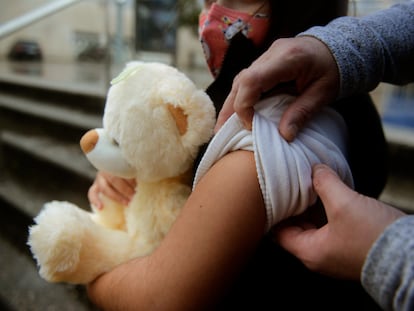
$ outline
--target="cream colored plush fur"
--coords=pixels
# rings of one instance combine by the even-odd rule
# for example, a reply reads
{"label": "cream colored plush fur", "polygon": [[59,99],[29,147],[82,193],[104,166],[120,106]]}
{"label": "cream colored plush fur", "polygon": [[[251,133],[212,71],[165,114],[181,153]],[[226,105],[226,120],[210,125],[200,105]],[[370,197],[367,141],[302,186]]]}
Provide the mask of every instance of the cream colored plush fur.
{"label": "cream colored plush fur", "polygon": [[108,93],[103,120],[103,129],[93,130],[84,135],[81,141],[82,148],[93,165],[100,170],[124,177],[136,178],[138,184],[135,195],[127,208],[103,196],[104,209],[88,211],[68,202],[53,201],[46,204],[35,220],[35,224],[30,228],[28,243],[39,266],[41,276],[48,281],[85,284],[117,265],[133,258],[150,254],[165,236],[191,191],[191,176],[192,165],[200,146],[212,137],[215,120],[215,111],[211,101],[204,91],[198,89],[185,75],[174,68],[160,63],[130,62],[113,82]]}

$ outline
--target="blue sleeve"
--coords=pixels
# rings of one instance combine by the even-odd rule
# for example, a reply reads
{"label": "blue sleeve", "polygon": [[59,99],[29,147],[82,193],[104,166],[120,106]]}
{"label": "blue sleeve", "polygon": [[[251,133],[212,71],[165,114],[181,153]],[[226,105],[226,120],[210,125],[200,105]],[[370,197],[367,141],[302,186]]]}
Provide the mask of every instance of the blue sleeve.
{"label": "blue sleeve", "polygon": [[363,287],[377,302],[384,310],[388,310],[405,311],[414,310],[414,215],[401,218],[389,226],[374,244],[369,253],[364,264],[361,277]]}
{"label": "blue sleeve", "polygon": [[359,18],[347,16],[336,19],[324,27],[314,27],[300,34],[315,37],[327,45],[336,60],[340,74],[340,92],[339,97],[345,97],[349,95],[373,90],[381,81],[400,85],[414,81],[414,0],[395,5],[387,9]]}

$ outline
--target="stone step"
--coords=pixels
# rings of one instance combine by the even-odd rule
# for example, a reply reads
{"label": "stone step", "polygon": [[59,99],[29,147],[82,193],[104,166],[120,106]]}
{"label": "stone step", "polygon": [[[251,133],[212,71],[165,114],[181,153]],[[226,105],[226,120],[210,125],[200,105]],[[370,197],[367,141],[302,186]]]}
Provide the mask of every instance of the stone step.
{"label": "stone step", "polygon": [[13,79],[11,75],[0,75],[0,89],[2,94],[15,94],[21,97],[40,100],[42,102],[54,102],[59,105],[78,106],[85,110],[96,111],[102,111],[106,94],[99,92],[98,93],[92,92],[82,92],[81,87],[77,90],[70,86],[70,83],[61,84],[60,88],[53,87],[50,80],[48,84],[44,81],[40,81],[35,76],[28,79],[22,79],[21,75],[18,79]]}
{"label": "stone step", "polygon": [[73,107],[60,106],[55,104],[47,103],[34,99],[30,99],[22,98],[18,95],[0,94],[0,109],[12,111],[21,114],[25,114],[31,116],[31,117],[59,123],[63,125],[67,125],[79,128],[85,130],[102,126],[102,118],[101,114],[84,111],[81,110],[75,106]]}
{"label": "stone step", "polygon": [[110,79],[119,73],[122,68],[116,68],[109,70],[104,64],[72,63],[44,62],[36,64],[29,62],[10,62],[6,60],[0,60],[0,81],[19,86],[28,86],[49,91],[64,92],[69,94],[82,95],[93,97],[101,97],[105,96]]}
{"label": "stone step", "polygon": [[[87,175],[83,170],[84,176],[78,177],[83,168],[76,159],[72,163],[61,161],[50,162],[52,152],[44,143],[46,139],[37,139],[30,137],[21,137],[15,133],[6,132],[2,134],[4,151],[2,173],[0,177],[0,205],[3,215],[0,222],[0,264],[8,269],[3,269],[0,273],[0,306],[9,311],[31,310],[35,311],[48,310],[86,310],[96,310],[87,299],[85,287],[65,284],[52,284],[45,281],[39,276],[36,265],[26,244],[29,225],[33,224],[33,218],[38,214],[44,203],[55,199],[71,201],[85,208],[89,208],[86,193],[92,177],[92,171]],[[67,155],[66,159],[80,157],[73,152],[73,156]],[[55,148],[57,155],[62,149]],[[33,150],[29,147],[39,145]],[[44,144],[35,144],[36,141]]]}
{"label": "stone step", "polygon": [[16,132],[6,131],[1,132],[1,140],[3,144],[7,145],[31,155],[39,158],[89,179],[93,179],[96,173],[96,170],[88,161],[82,151],[78,143],[72,143],[62,142],[50,137],[40,136],[25,136]]}
{"label": "stone step", "polygon": [[103,98],[83,95],[72,94],[65,92],[49,91],[45,89],[22,85],[11,85],[0,81],[0,130],[8,130],[17,132],[23,135],[29,135],[48,136],[56,138],[62,141],[67,141],[78,143],[82,135],[89,129],[103,126],[102,125]]}
{"label": "stone step", "polygon": [[[57,148],[50,150],[47,146],[46,140],[34,137],[21,137],[15,133],[2,132],[4,157],[2,174],[0,178],[0,204],[3,214],[1,221],[0,248],[1,255],[0,262],[5,267],[0,274],[0,304],[5,305],[9,311],[31,310],[35,311],[46,310],[95,310],[88,300],[84,287],[65,284],[51,284],[40,278],[34,261],[26,244],[27,239],[28,227],[40,210],[45,202],[56,199],[72,201],[82,207],[88,208],[86,193],[92,177],[92,171],[81,178],[77,177],[80,172],[88,171],[75,158],[83,159],[78,152],[72,152],[72,156],[67,154],[66,159],[73,159],[72,163],[62,161],[51,162],[56,159],[52,154],[58,154],[65,149],[70,150],[76,148]],[[58,157],[61,160],[65,157]]]}
{"label": "stone step", "polygon": [[0,310],[11,311],[30,310],[34,311],[53,310],[83,311],[96,310],[88,300],[84,287],[65,284],[50,284],[39,276],[35,262],[26,244],[29,227],[45,202],[53,200],[69,201],[89,210],[87,192],[96,172],[80,150],[79,139],[87,129],[101,127],[101,122],[104,98],[101,94],[90,92],[78,92],[74,90],[58,89],[48,90],[46,84],[29,82],[27,86],[21,81],[9,83],[0,78],[0,132],[0,206],[3,216],[0,220],[0,264],[5,268],[0,271]]}
{"label": "stone step", "polygon": [[0,179],[0,195],[4,200],[17,207],[32,217],[38,214],[44,203],[53,200],[69,201],[78,205],[83,208],[89,209],[87,198],[87,191],[94,178],[96,171],[82,153],[78,144],[63,143],[48,137],[24,136],[14,132],[5,131],[1,132],[2,153],[2,169],[3,173]]}
{"label": "stone step", "polygon": [[87,190],[95,175],[95,170],[86,159],[79,147],[79,135],[88,129],[101,126],[101,117],[98,110],[80,108],[75,105],[56,105],[51,102],[43,101],[34,96],[34,99],[1,92],[0,97],[0,125],[3,129],[0,133],[1,156],[0,195],[0,204],[3,214],[1,222],[0,247],[0,263],[5,267],[0,274],[0,308],[11,311],[30,310],[36,311],[47,310],[77,310],[81,311],[96,310],[88,300],[84,287],[65,284],[50,284],[39,276],[36,265],[26,244],[28,227],[45,202],[53,200],[63,200],[72,202],[88,210]]}

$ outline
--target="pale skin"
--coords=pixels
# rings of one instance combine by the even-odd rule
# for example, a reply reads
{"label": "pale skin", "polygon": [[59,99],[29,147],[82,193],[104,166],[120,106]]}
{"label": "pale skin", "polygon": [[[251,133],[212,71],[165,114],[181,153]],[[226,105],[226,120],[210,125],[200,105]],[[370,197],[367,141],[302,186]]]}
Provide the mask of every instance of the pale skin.
{"label": "pale skin", "polygon": [[265,209],[257,178],[253,153],[246,151],[236,151],[226,155],[213,166],[197,185],[170,231],[157,249],[149,256],[130,261],[105,274],[88,286],[88,292],[92,301],[105,310],[197,310],[210,309],[217,302],[254,251],[263,235],[265,226]]}

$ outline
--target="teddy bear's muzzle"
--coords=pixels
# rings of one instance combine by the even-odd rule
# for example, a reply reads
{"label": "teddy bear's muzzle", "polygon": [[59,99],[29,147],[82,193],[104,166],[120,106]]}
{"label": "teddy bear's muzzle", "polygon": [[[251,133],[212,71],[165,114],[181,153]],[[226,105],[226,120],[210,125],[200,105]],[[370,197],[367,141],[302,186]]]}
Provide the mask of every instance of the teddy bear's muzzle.
{"label": "teddy bear's muzzle", "polygon": [[83,135],[80,141],[80,145],[83,152],[86,154],[93,150],[98,142],[99,136],[96,130],[91,130],[89,131]]}
{"label": "teddy bear's muzzle", "polygon": [[110,173],[114,175],[126,178],[132,178],[136,177],[136,169],[126,161],[119,145],[115,140],[108,136],[104,129],[93,129],[84,134],[80,141],[81,148],[89,161],[96,169]]}

